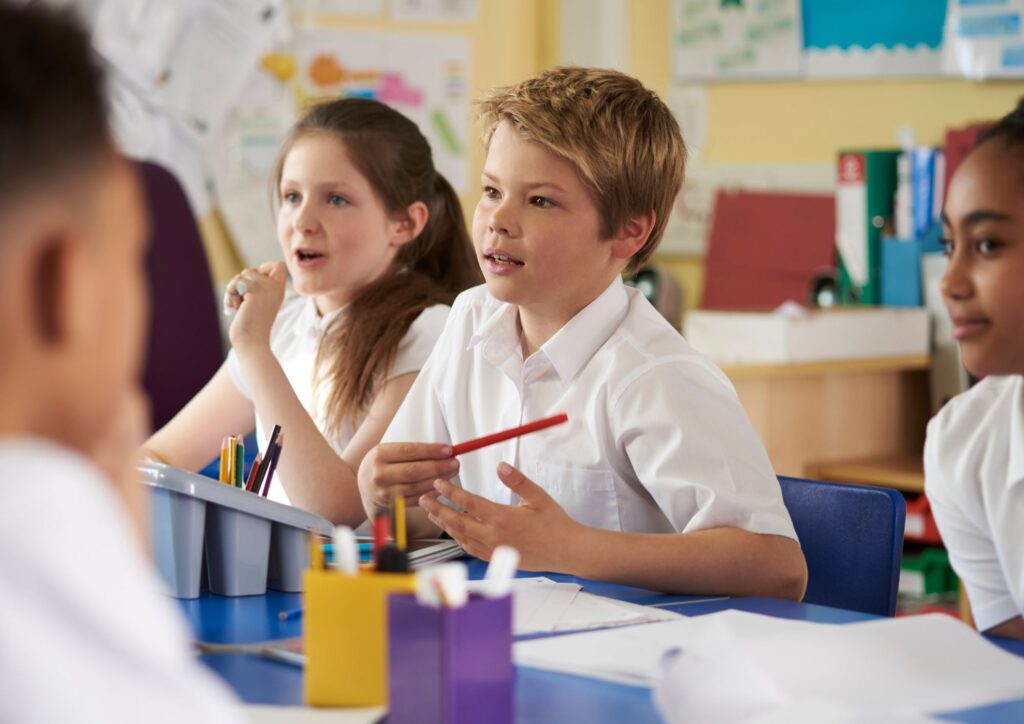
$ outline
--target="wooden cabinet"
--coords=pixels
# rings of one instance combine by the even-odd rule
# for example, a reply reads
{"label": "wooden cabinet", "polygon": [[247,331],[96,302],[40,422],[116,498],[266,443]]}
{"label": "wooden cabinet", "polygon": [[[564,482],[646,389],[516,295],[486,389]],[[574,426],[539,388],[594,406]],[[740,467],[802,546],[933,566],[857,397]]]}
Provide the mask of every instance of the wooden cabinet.
{"label": "wooden cabinet", "polygon": [[776,474],[879,484],[917,492],[922,489],[921,458],[929,409],[928,356],[917,356],[820,363],[738,366],[724,367],[766,448]]}

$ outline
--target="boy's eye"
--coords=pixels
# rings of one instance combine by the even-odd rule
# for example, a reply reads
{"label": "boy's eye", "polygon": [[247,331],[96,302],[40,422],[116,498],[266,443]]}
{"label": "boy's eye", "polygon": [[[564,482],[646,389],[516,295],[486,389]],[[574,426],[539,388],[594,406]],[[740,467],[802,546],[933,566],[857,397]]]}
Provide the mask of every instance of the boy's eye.
{"label": "boy's eye", "polygon": [[348,204],[347,199],[337,194],[330,194],[328,198],[329,203],[334,206],[342,206]]}
{"label": "boy's eye", "polygon": [[549,199],[545,197],[539,196],[535,196],[530,199],[531,206],[532,205],[542,209],[551,208],[555,206],[554,202]]}
{"label": "boy's eye", "polygon": [[952,238],[947,237],[939,238],[939,243],[942,249],[944,255],[949,256],[953,253],[954,249],[954,242]]}
{"label": "boy's eye", "polygon": [[295,192],[286,192],[282,195],[285,202],[292,204],[297,203],[301,198],[299,194]]}

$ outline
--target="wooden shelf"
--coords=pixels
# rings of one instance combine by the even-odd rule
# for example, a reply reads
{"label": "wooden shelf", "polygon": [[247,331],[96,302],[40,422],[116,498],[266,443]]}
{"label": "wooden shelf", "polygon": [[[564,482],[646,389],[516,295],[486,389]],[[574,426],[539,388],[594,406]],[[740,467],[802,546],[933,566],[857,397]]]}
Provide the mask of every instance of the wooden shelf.
{"label": "wooden shelf", "polygon": [[794,377],[900,371],[923,370],[929,368],[930,360],[927,355],[914,355],[910,356],[871,358],[848,360],[794,363],[719,365],[731,380],[771,377]]}
{"label": "wooden shelf", "polygon": [[905,492],[918,493],[923,492],[924,488],[923,462],[921,456],[901,455],[883,457],[825,462],[819,462],[808,466],[808,475],[813,478],[823,480],[875,485],[894,488]]}

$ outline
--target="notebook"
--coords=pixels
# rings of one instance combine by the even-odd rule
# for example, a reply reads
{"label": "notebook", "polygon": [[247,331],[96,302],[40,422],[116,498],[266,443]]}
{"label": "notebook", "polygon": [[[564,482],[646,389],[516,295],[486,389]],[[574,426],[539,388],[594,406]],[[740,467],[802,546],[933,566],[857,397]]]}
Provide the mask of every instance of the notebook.
{"label": "notebook", "polygon": [[[464,552],[455,540],[449,539],[414,539],[409,541],[406,548],[411,568],[415,569],[428,565],[464,556]],[[366,563],[372,559],[372,539],[363,537],[357,538],[361,562]],[[331,543],[324,544],[325,561],[329,564],[333,561],[333,547]]]}

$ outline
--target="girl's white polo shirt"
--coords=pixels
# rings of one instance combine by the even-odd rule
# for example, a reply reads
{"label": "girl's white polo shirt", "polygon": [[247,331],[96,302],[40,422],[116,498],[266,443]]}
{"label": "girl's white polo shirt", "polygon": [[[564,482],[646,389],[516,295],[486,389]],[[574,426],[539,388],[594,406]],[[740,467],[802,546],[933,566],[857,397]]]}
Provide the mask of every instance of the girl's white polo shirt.
{"label": "girl's white polo shirt", "polygon": [[547,490],[575,520],[594,527],[633,532],[677,532],[727,526],[797,538],[769,460],[728,379],[713,363],[692,349],[640,293],[617,280],[525,361],[522,357],[517,307],[497,301],[482,285],[458,296],[438,344],[385,435],[384,441],[461,442],[560,412],[567,412],[570,422],[462,455],[457,485],[497,502],[513,503],[510,492],[496,477],[498,463],[507,461]]}
{"label": "girl's white polo shirt", "polygon": [[[323,333],[341,310],[325,316],[320,315],[312,298],[293,295],[285,299],[271,330],[270,345],[296,395],[319,429],[326,430],[326,416],[321,400],[325,395],[314,395],[313,380],[316,356]],[[424,310],[412,324],[400,344],[392,367],[386,377],[390,379],[422,368],[443,328],[450,309],[447,305],[435,305]],[[364,417],[361,413],[354,425],[347,417],[334,436],[326,438],[328,442],[340,456]],[[228,356],[228,369],[239,392],[250,400],[252,396],[236,353],[232,349]],[[261,451],[267,443],[274,421],[256,419],[256,431]],[[271,485],[268,497],[289,504],[284,484]]]}
{"label": "girl's white polo shirt", "polygon": [[983,631],[1024,613],[1024,377],[1018,375],[989,377],[948,402],[929,423],[925,451],[926,493],[953,567],[965,586],[977,628]]}

